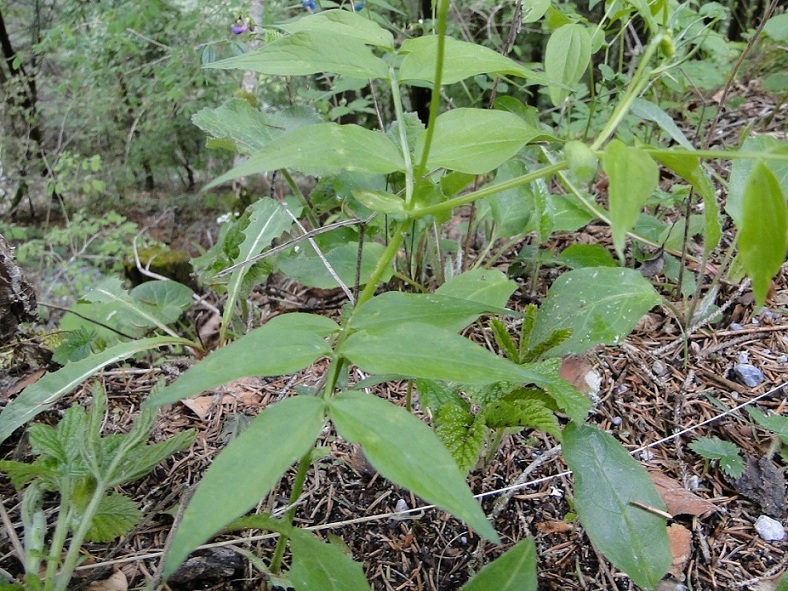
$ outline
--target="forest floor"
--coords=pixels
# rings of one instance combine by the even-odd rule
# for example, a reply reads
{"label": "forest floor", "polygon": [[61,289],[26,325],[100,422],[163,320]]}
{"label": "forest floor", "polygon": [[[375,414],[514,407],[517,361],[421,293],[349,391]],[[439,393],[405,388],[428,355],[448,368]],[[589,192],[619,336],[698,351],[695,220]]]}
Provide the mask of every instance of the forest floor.
{"label": "forest floor", "polygon": [[[784,269],[775,281],[766,310],[754,310],[750,291],[724,283],[717,302],[725,311],[713,324],[697,327],[686,339],[673,314],[662,306],[651,311],[626,340],[616,347],[599,347],[586,357],[565,359],[565,377],[580,384],[591,371],[602,383],[589,422],[614,434],[650,472],[669,508],[674,563],[662,589],[774,591],[777,579],[788,565],[788,542],[766,542],[753,526],[764,513],[786,524],[785,459],[768,453],[773,441],[763,429],[756,428],[745,407],[786,415],[788,400],[788,272]],[[332,433],[325,433],[323,443],[331,452],[311,469],[297,513],[297,524],[342,541],[363,565],[374,590],[457,590],[475,571],[517,541],[532,536],[536,541],[540,590],[634,590],[630,580],[600,556],[571,515],[572,479],[551,436],[527,432],[508,436],[490,464],[471,471],[468,481],[503,540],[502,548],[487,544],[461,523],[382,479],[359,452]],[[79,571],[85,583],[113,575],[126,580],[128,588],[141,588],[154,578],[178,504],[233,434],[267,405],[293,393],[296,387],[315,387],[326,369],[319,363],[295,376],[275,379],[244,379],[162,410],[153,438],[160,440],[190,427],[200,431],[193,448],[169,459],[143,479],[123,489],[142,506],[146,520],[129,535],[111,544],[86,546],[86,562]],[[235,548],[270,558],[276,538],[253,531],[248,537],[219,537],[170,584],[173,589],[266,589],[264,579]],[[107,369],[100,376],[110,396],[106,432],[126,432],[153,385],[162,377],[170,380],[192,361],[170,358]],[[339,313],[333,294],[273,282],[254,298],[264,317],[304,308],[325,308],[327,315]],[[146,223],[181,245],[200,239],[213,219],[212,214],[161,216],[162,208],[137,204]],[[744,477],[731,480],[716,466],[689,450],[688,443],[701,436],[715,436],[739,445],[747,463]],[[739,103],[721,123],[719,143],[734,146],[746,125],[762,121],[773,105],[766,96],[742,88]],[[606,226],[591,223],[575,233],[555,235],[549,246],[557,251],[572,243],[611,243]],[[523,281],[509,304],[515,310],[544,297],[555,272],[543,267],[539,282]],[[276,511],[287,505],[292,470],[259,509]],[[733,368],[744,360],[761,371],[765,380],[754,388],[742,384]],[[19,499],[4,479],[0,490],[12,521],[19,524]],[[19,563],[10,555],[7,534],[0,531],[0,568],[18,573]],[[377,394],[403,405],[406,383],[390,383],[377,389]],[[63,400],[58,409],[90,400],[90,383]],[[23,438],[3,444],[2,457],[26,454]],[[785,104],[766,132],[786,133]],[[480,323],[467,331],[470,338],[485,339]],[[57,409],[41,416],[56,420]],[[0,393],[0,402],[14,393]],[[402,513],[403,501],[412,512]]]}

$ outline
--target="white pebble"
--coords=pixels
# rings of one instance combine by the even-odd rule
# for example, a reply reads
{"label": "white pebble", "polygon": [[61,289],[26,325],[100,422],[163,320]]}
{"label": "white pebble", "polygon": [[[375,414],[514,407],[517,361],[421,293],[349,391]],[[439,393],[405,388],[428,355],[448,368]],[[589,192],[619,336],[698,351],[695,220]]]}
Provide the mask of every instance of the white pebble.
{"label": "white pebble", "polygon": [[758,534],[766,541],[783,541],[786,537],[786,533],[785,529],[780,522],[762,514],[755,523],[755,528]]}

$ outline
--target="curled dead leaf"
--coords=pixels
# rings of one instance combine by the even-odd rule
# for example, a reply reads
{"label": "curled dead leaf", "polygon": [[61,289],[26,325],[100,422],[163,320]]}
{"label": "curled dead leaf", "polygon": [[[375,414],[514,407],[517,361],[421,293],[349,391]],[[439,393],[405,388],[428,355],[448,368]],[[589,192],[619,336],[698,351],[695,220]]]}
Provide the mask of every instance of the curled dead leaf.
{"label": "curled dead leaf", "polygon": [[705,517],[717,511],[716,505],[710,501],[702,498],[684,487],[676,480],[657,471],[649,471],[650,476],[669,513],[674,516],[679,515],[690,515],[700,517]]}

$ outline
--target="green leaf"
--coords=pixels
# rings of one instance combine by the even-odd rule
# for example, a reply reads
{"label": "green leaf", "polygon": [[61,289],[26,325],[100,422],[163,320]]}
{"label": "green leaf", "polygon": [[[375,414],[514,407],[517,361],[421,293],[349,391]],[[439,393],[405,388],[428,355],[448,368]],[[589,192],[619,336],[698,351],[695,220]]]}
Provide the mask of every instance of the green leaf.
{"label": "green leaf", "polygon": [[124,460],[113,473],[106,475],[109,486],[115,486],[141,478],[149,472],[161,462],[176,452],[189,448],[197,436],[197,430],[189,429],[178,433],[166,440],[155,444],[147,445],[136,445],[130,452],[126,452]]}
{"label": "green leaf", "polygon": [[275,403],[260,413],[238,437],[232,440],[214,460],[197,488],[184,513],[182,521],[175,533],[164,569],[164,577],[171,575],[191,551],[224,526],[250,509],[268,493],[288,467],[311,449],[324,424],[324,402],[316,397],[299,396]]}
{"label": "green leaf", "polygon": [[551,0],[527,0],[523,2],[522,17],[522,23],[526,24],[535,22],[541,19],[551,6]]}
{"label": "green leaf", "polygon": [[338,395],[331,401],[330,410],[332,420],[339,434],[349,442],[359,443],[371,464],[387,479],[410,490],[423,499],[452,514],[462,520],[488,540],[499,543],[499,538],[469,489],[454,459],[430,428],[405,410],[374,396],[357,392],[345,392]]}
{"label": "green leaf", "polygon": [[217,139],[231,139],[240,154],[249,154],[262,148],[273,139],[277,130],[268,120],[268,116],[255,108],[246,100],[238,98],[232,98],[220,107],[202,109],[192,116],[192,122],[209,135]]}
{"label": "green leaf", "polygon": [[467,405],[450,404],[441,406],[440,410],[435,413],[434,426],[437,435],[452,455],[461,471],[466,474],[474,467],[478,460],[483,447],[485,435],[487,431],[483,418],[472,415]]}
{"label": "green leaf", "polygon": [[482,314],[511,314],[509,310],[497,308],[469,300],[450,297],[439,294],[413,294],[390,291],[375,297],[356,310],[353,315],[350,324],[351,328],[358,330],[379,330],[400,324],[404,321],[423,323],[457,332],[468,326]]}
{"label": "green leaf", "polygon": [[409,377],[451,381],[464,384],[486,384],[501,381],[519,382],[522,378],[521,368],[447,329],[426,324],[405,321],[395,325],[387,325],[378,330],[356,332],[341,344],[337,352],[368,373],[387,374],[396,374]]}
{"label": "green leaf", "polygon": [[273,41],[256,51],[212,63],[205,67],[219,69],[238,69],[270,75],[293,76],[302,76],[326,72],[355,78],[374,79],[388,77],[388,68],[385,62],[374,55],[364,43],[350,37],[344,37],[341,32],[323,30],[304,30]]}
{"label": "green leaf", "polygon": [[184,311],[192,307],[194,292],[187,286],[172,280],[155,280],[145,282],[131,290],[130,295],[136,300],[154,309],[158,319],[165,324],[171,324],[177,321]]}
{"label": "green leaf", "polygon": [[757,308],[763,306],[772,280],[785,261],[785,256],[788,249],[788,207],[786,203],[786,197],[772,171],[762,162],[758,162],[751,172],[745,187],[743,209],[738,243],[740,259],[745,271],[751,277]]}
{"label": "green leaf", "polygon": [[272,376],[288,374],[304,369],[320,357],[331,354],[331,347],[326,341],[327,336],[339,329],[338,325],[326,317],[310,314],[292,313],[276,317],[265,324],[226,346],[214,352],[188,370],[171,384],[152,395],[145,403],[146,406],[162,406],[216,387],[236,379],[252,376]]}
{"label": "green leaf", "polygon": [[[517,427],[528,427],[548,433],[561,440],[561,433],[559,423],[554,413],[539,398],[527,396],[527,390],[522,390],[506,396],[489,404],[484,411],[484,420],[489,428],[494,429]],[[526,394],[518,397],[518,392]]]}
{"label": "green leaf", "polygon": [[763,32],[771,37],[775,41],[783,44],[788,43],[788,13],[785,13],[773,16],[766,22]]}
{"label": "green leaf", "polygon": [[775,414],[767,415],[758,409],[751,407],[747,407],[747,410],[752,419],[756,421],[763,428],[777,435],[785,441],[788,440],[788,416],[783,416]]}
{"label": "green leaf", "polygon": [[[294,279],[307,286],[323,289],[332,289],[338,287],[336,280],[328,271],[324,263],[316,253],[310,244],[306,243],[299,246],[299,252],[278,257],[277,264],[279,270],[290,278]],[[352,241],[323,252],[325,258],[329,263],[334,271],[346,285],[351,287],[355,284],[358,261],[358,242]],[[361,270],[359,278],[360,285],[366,285],[385,249],[383,245],[375,242],[367,241],[363,247]],[[385,282],[390,276],[390,270],[380,279]]]}
{"label": "green leaf", "polygon": [[558,328],[568,328],[572,330],[572,336],[561,345],[550,351],[550,355],[559,356],[568,353],[582,354],[598,344],[615,345],[631,331],[646,312],[660,303],[661,299],[649,282],[637,271],[630,269],[603,267],[575,269],[561,275],[550,288],[548,295],[541,307],[529,342],[531,347],[546,339]]}
{"label": "green leaf", "polygon": [[704,246],[707,253],[717,246],[721,237],[721,226],[719,208],[714,187],[700,164],[700,157],[672,154],[668,152],[655,152],[651,153],[655,159],[689,182],[692,186],[703,198],[705,227],[704,232]]}
{"label": "green leaf", "polygon": [[[545,48],[545,72],[548,78],[569,87],[579,82],[589,65],[591,54],[591,38],[586,28],[579,24],[565,24],[552,33]],[[551,84],[550,89],[550,97],[554,106],[561,107],[571,91]]]}
{"label": "green leaf", "polygon": [[345,39],[352,39],[367,44],[392,50],[394,49],[394,42],[393,35],[379,25],[359,14],[346,10],[325,10],[279,26],[282,29],[290,33],[304,31],[321,33],[330,28],[332,34],[341,36]]}
{"label": "green leaf", "polygon": [[636,98],[633,102],[631,108],[632,114],[644,120],[654,122],[675,141],[681,146],[690,150],[694,149],[693,145],[686,137],[683,131],[677,126],[672,117],[656,104],[643,98]]}
{"label": "green leaf", "polygon": [[451,278],[436,290],[434,294],[477,302],[491,306],[501,308],[505,306],[514,292],[517,288],[517,283],[509,278],[503,273],[496,269],[474,269]]}
{"label": "green leaf", "polygon": [[[516,115],[506,111],[497,111],[484,109],[458,108],[439,115],[436,121],[436,127],[427,163],[429,169],[444,168],[472,174],[483,174],[495,169],[515,155],[526,144],[545,135],[542,131],[531,127]],[[425,133],[417,142],[415,152],[417,161],[421,156],[424,146]]]}
{"label": "green leaf", "polygon": [[[244,238],[238,248],[238,255],[233,263],[244,262],[260,253],[285,232],[290,229],[294,222],[292,218],[285,209],[283,205],[273,199],[266,197],[255,202],[249,208],[249,221],[243,232]],[[223,341],[233,316],[236,312],[235,305],[236,301],[244,295],[244,279],[251,270],[251,265],[244,265],[233,270],[227,285],[227,300],[224,305],[224,310],[222,318],[221,340]]]}
{"label": "green leaf", "polygon": [[599,164],[596,152],[583,142],[577,141],[568,141],[564,147],[564,153],[568,163],[570,171],[581,181],[587,183],[591,182],[596,175]]}
{"label": "green leaf", "polygon": [[557,260],[573,269],[589,267],[618,267],[618,265],[612,256],[605,247],[599,244],[573,244],[562,251]]}
{"label": "green leaf", "polygon": [[405,215],[404,205],[404,201],[399,197],[390,193],[380,191],[362,190],[352,190],[353,197],[370,210],[393,215]]}
{"label": "green leaf", "polygon": [[703,437],[696,439],[689,444],[689,448],[699,455],[709,460],[718,460],[720,463],[720,467],[725,473],[734,478],[740,477],[744,470],[744,462],[739,453],[739,449],[734,443],[725,441],[715,436],[713,437]]}
{"label": "green leaf", "polygon": [[572,385],[560,377],[560,359],[556,358],[538,362],[519,365],[523,373],[522,383],[532,384],[545,391],[555,402],[559,409],[571,419],[577,421],[584,420],[591,406],[591,402]]}
{"label": "green leaf", "polygon": [[457,389],[449,386],[442,382],[433,380],[421,379],[416,381],[416,386],[420,401],[423,406],[427,407],[435,414],[439,413],[444,405],[449,405],[462,406],[467,404],[463,397],[458,393]]}
{"label": "green leaf", "polygon": [[652,158],[642,150],[624,145],[620,140],[615,139],[610,141],[604,150],[602,160],[603,168],[609,179],[609,205],[614,244],[620,259],[623,257],[623,251],[626,235],[634,226],[640,216],[643,205],[657,187],[659,175],[658,167]]}
{"label": "green leaf", "polygon": [[185,339],[166,337],[155,337],[120,344],[85,359],[67,364],[58,371],[46,375],[24,390],[5,407],[0,415],[0,443],[10,436],[14,430],[23,425],[41,412],[49,409],[62,397],[67,394],[86,379],[108,365],[130,357],[136,353],[167,345],[176,345],[189,346],[194,344]]}
{"label": "green leaf", "polygon": [[[442,84],[449,85],[480,74],[507,75],[525,78],[527,83],[546,85],[549,79],[543,74],[535,72],[502,55],[495,51],[477,44],[457,40],[450,37],[445,37],[445,51],[442,78]],[[435,34],[405,40],[398,53],[405,56],[400,67],[399,78],[402,82],[422,81],[434,84],[438,38]]]}
{"label": "green leaf", "polygon": [[292,553],[292,564],[289,574],[291,583],[297,591],[362,591],[370,589],[361,564],[353,560],[334,545],[321,542],[311,533],[294,527],[290,533],[290,545]]}
{"label": "green leaf", "polygon": [[528,538],[518,543],[485,567],[462,587],[460,591],[537,591],[537,583],[536,549],[532,538]]}
{"label": "green leaf", "polygon": [[132,500],[120,494],[112,494],[102,498],[91,524],[91,527],[86,536],[86,541],[98,543],[109,542],[127,533],[141,521],[142,513]]}
{"label": "green leaf", "polygon": [[662,510],[666,509],[647,473],[612,436],[593,427],[572,422],[563,430],[563,452],[567,465],[574,472],[575,488],[575,509],[590,538],[603,554],[618,568],[627,573],[634,583],[647,589],[654,589],[670,566],[672,560],[668,542],[665,519],[631,504],[636,502]]}
{"label": "green leaf", "polygon": [[776,587],[774,591],[788,591],[788,573],[784,573],[780,578]]}
{"label": "green leaf", "polygon": [[279,136],[251,156],[247,161],[221,176],[208,185],[206,190],[240,177],[285,168],[291,168],[307,174],[315,173],[319,176],[344,170],[386,174],[404,169],[404,161],[396,145],[380,132],[373,132],[352,124],[323,123],[296,129]]}
{"label": "green leaf", "polygon": [[[753,158],[737,158],[732,162],[725,209],[738,228],[742,227],[746,188],[749,181],[752,177],[752,171],[760,162]],[[767,134],[749,136],[742,146],[741,151],[746,152],[777,152],[785,149],[786,144]],[[766,164],[780,184],[783,193],[788,193],[788,160],[770,160]]]}

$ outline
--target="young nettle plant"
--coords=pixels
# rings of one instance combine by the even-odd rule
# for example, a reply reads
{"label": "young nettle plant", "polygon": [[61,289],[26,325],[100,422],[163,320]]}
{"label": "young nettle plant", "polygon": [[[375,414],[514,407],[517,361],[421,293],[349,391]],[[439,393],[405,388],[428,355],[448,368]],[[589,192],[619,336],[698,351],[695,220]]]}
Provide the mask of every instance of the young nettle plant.
{"label": "young nettle plant", "polygon": [[[77,405],[70,407],[55,427],[34,423],[28,430],[32,452],[38,456],[34,462],[0,461],[0,470],[6,473],[16,487],[22,489],[22,520],[24,528],[24,541],[13,545],[25,569],[25,590],[64,591],[68,588],[75,569],[82,560],[81,549],[84,542],[108,542],[130,531],[143,516],[132,500],[112,491],[117,486],[139,479],[172,454],[191,445],[196,434],[193,430],[185,431],[165,441],[155,444],[147,443],[154,425],[156,411],[151,409],[143,410],[128,434],[101,436],[101,427],[105,417],[107,399],[102,385],[98,383],[93,389],[93,400],[88,412]],[[50,534],[44,509],[44,494],[57,493],[59,501],[56,523]]]}

